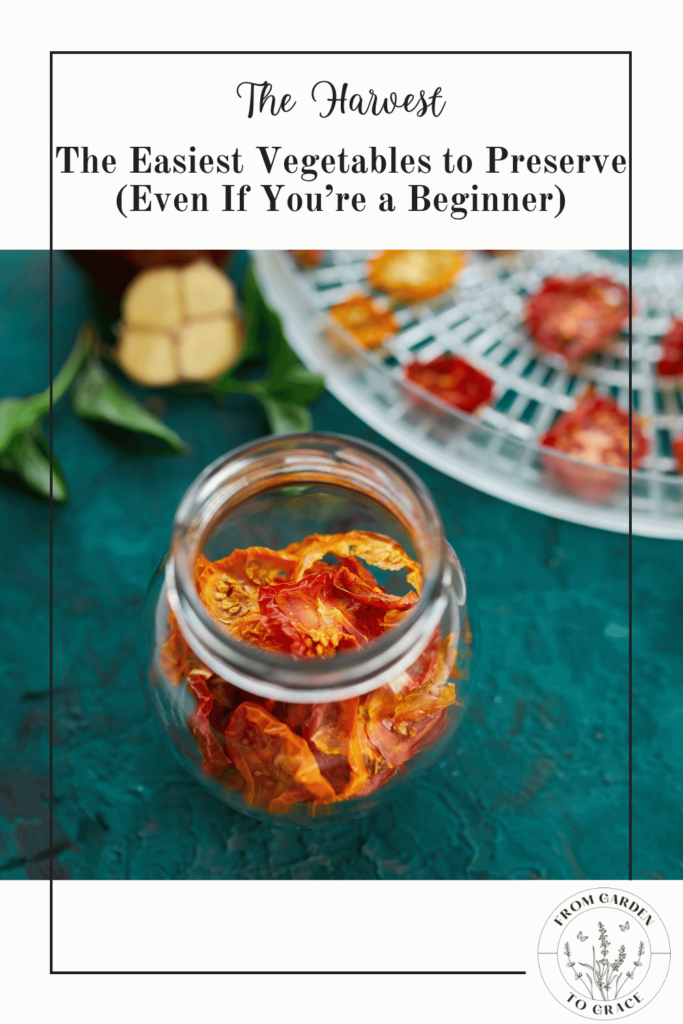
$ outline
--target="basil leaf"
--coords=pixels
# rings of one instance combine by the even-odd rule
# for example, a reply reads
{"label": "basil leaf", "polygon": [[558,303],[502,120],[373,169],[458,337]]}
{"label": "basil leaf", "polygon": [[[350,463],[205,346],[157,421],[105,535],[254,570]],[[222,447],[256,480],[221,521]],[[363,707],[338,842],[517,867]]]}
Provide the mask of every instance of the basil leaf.
{"label": "basil leaf", "polygon": [[[8,472],[13,472],[22,478],[27,485],[45,498],[50,497],[50,472],[49,445],[43,434],[36,428],[25,432],[14,439],[7,450],[0,459],[0,468]],[[53,452],[53,500],[58,503],[66,503],[68,499],[68,490],[64,473],[56,457]]]}
{"label": "basil leaf", "polygon": [[[16,437],[32,428],[49,411],[50,401],[50,387],[41,393],[22,398],[10,397],[0,401],[0,454],[6,451]],[[57,403],[71,384],[84,360],[92,338],[92,325],[84,324],[79,331],[73,348],[64,365],[53,381],[53,406]]]}
{"label": "basil leaf", "polygon": [[16,437],[32,427],[45,413],[43,395],[35,395],[22,399],[10,397],[0,401],[0,455],[9,448]]}
{"label": "basil leaf", "polygon": [[152,436],[165,442],[175,452],[183,454],[187,452],[187,447],[179,436],[138,402],[106,371],[97,357],[91,354],[85,368],[72,388],[71,397],[72,406],[77,415],[83,419],[107,423],[132,432]]}
{"label": "basil leaf", "polygon": [[302,406],[265,395],[260,395],[259,398],[265,410],[271,431],[275,433],[306,432],[312,430],[312,419],[309,410]]}
{"label": "basil leaf", "polygon": [[308,405],[320,396],[325,388],[324,378],[321,374],[311,371],[300,363],[291,366],[285,371],[282,377],[270,377],[267,381],[267,390],[271,395],[299,405]]}
{"label": "basil leaf", "polygon": [[[54,406],[66,392],[71,385],[82,365],[88,352],[92,350],[97,338],[95,326],[91,321],[86,321],[78,330],[74,346],[70,354],[62,368],[54,379],[52,389]],[[49,407],[49,388],[43,395],[47,400],[46,410]]]}

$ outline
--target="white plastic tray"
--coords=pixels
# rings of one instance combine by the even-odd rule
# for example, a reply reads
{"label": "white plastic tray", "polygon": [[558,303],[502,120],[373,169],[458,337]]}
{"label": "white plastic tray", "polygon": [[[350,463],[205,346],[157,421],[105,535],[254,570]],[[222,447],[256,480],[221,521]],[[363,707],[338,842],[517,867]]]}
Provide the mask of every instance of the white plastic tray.
{"label": "white plastic tray", "polygon": [[[584,500],[559,487],[547,473],[536,438],[550,426],[558,410],[570,409],[587,383],[594,382],[600,391],[612,394],[624,409],[628,408],[628,337],[626,333],[603,352],[569,368],[553,355],[541,353],[522,326],[524,300],[547,276],[603,272],[628,285],[628,268],[585,251],[521,252],[505,258],[472,254],[454,289],[435,300],[397,310],[401,331],[379,350],[363,351],[325,312],[330,306],[367,287],[365,265],[369,252],[328,251],[322,266],[302,272],[286,251],[255,252],[257,272],[267,301],[280,313],[290,342],[306,365],[325,373],[329,390],[359,417],[392,442],[450,476],[497,497],[558,518],[618,532],[628,532],[628,473],[616,469],[621,484],[605,503]],[[658,378],[654,370],[661,350],[656,340],[666,331],[672,315],[683,315],[683,263],[660,256],[632,269],[636,313],[633,320],[633,407],[644,416],[652,449],[642,468],[633,473],[633,532],[640,535],[683,539],[683,477],[675,473],[669,440],[683,429],[683,392],[679,382]],[[496,382],[493,403],[472,416],[453,409],[403,379],[402,367],[418,351],[425,360],[447,351],[464,355]]]}

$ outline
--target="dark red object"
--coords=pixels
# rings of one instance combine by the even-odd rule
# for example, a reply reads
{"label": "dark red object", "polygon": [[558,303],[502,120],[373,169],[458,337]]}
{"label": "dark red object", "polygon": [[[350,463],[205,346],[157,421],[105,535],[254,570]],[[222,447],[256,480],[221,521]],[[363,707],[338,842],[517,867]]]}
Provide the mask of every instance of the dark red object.
{"label": "dark red object", "polygon": [[543,348],[561,355],[568,360],[576,360],[602,348],[627,323],[629,312],[629,293],[626,287],[608,277],[586,274],[575,278],[546,278],[539,292],[528,299],[525,315],[525,323],[530,334]]}
{"label": "dark red object", "polygon": [[672,453],[675,459],[677,472],[683,473],[683,433],[671,440]]}
{"label": "dark red object", "polygon": [[446,403],[467,412],[473,412],[490,399],[493,389],[493,381],[483,373],[476,369],[463,359],[452,355],[442,355],[426,364],[416,360],[406,366],[405,371],[406,377],[432,393]]}
{"label": "dark red object", "polygon": [[[571,411],[562,414],[539,440],[540,444],[591,463],[625,469],[629,467],[629,414],[619,408],[613,399],[598,394],[590,387],[581,397]],[[624,479],[621,474],[544,455],[544,463],[553,476],[568,489],[583,497],[599,501],[617,488]],[[642,430],[638,417],[634,414],[632,428],[632,466],[637,469],[649,451],[649,443]]]}
{"label": "dark red object", "polygon": [[662,357],[657,365],[658,373],[663,376],[677,376],[683,374],[683,319],[674,319],[668,331],[661,341],[663,349]]}

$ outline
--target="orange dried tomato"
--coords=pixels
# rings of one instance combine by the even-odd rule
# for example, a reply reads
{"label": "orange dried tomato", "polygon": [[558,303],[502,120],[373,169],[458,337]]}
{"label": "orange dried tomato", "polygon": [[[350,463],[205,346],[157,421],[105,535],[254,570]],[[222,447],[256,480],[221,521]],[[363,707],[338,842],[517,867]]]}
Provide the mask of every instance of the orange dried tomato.
{"label": "orange dried tomato", "polygon": [[[590,386],[571,411],[563,413],[539,440],[540,444],[596,464],[624,468],[629,467],[629,418],[627,413],[618,407],[613,399],[599,395]],[[544,463],[555,478],[567,488],[580,496],[597,500],[604,498],[621,484],[623,478],[618,474],[551,457],[544,457]],[[649,443],[637,418],[634,414],[632,428],[632,466],[637,469],[649,451]]]}
{"label": "orange dried tomato", "polygon": [[359,697],[346,700],[312,705],[310,716],[303,731],[304,736],[312,749],[323,775],[333,786],[337,800],[346,799],[361,791],[368,777],[368,771],[363,754],[360,732],[363,726],[358,714]]}
{"label": "orange dried tomato", "polygon": [[368,262],[368,280],[373,287],[390,295],[400,301],[409,303],[428,299],[440,294],[450,288],[466,261],[464,253],[452,250],[386,250]]}
{"label": "orange dried tomato", "polygon": [[493,381],[462,358],[451,355],[442,355],[426,364],[416,360],[405,366],[405,374],[407,378],[433,394],[448,404],[467,412],[473,412],[490,399],[493,389]]}
{"label": "orange dried tomato", "polygon": [[[356,530],[341,534],[325,535],[314,534],[308,537],[304,541],[292,544],[279,553],[286,557],[295,556],[295,564],[291,579],[295,581],[299,580],[316,566],[313,564],[331,554],[341,561],[347,558],[360,559],[376,568],[392,571],[407,569],[407,581],[419,594],[421,585],[421,572],[419,564],[408,556],[398,543],[389,537],[369,531]],[[364,581],[377,586],[370,573]]]}
{"label": "orange dried tomato", "polygon": [[170,611],[169,616],[170,634],[163,646],[160,653],[160,666],[173,685],[177,686],[190,674],[192,670],[203,665],[191,650],[180,630],[175,616]]}
{"label": "orange dried tomato", "polygon": [[234,711],[225,734],[227,752],[245,781],[244,797],[250,805],[273,811],[288,812],[294,803],[313,798],[325,801],[334,801],[335,793],[331,784],[323,777],[307,742],[257,703],[245,701]]}
{"label": "orange dried tomato", "polygon": [[539,291],[529,299],[526,306],[525,320],[528,331],[543,348],[561,355],[569,361],[581,359],[592,352],[602,349],[613,336],[620,331],[629,317],[629,293],[626,287],[608,277],[585,274],[574,278],[546,278]]}
{"label": "orange dried tomato", "polygon": [[374,349],[381,345],[399,330],[399,325],[390,310],[383,310],[375,300],[369,296],[358,294],[329,308],[329,314],[349,331],[360,345],[367,349]]}
{"label": "orange dried tomato", "polygon": [[390,295],[399,301],[408,303],[427,300],[440,294],[451,287],[466,261],[463,252],[452,250],[386,250],[368,262],[368,281],[373,287]]}
{"label": "orange dried tomato", "polygon": [[657,365],[658,373],[663,376],[677,376],[683,374],[683,319],[674,319],[668,331],[661,342],[663,350],[662,356]]}

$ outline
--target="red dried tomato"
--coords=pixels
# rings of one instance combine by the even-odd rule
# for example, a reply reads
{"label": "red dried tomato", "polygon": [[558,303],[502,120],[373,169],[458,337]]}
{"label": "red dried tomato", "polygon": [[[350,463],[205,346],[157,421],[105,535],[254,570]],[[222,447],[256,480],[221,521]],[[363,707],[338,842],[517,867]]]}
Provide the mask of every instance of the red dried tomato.
{"label": "red dried tomato", "polygon": [[373,590],[344,566],[311,573],[298,582],[282,583],[260,588],[259,597],[261,621],[280,648],[296,658],[331,657],[339,650],[355,648],[384,632],[384,619],[387,612],[408,610],[418,597],[413,593],[400,597],[385,594],[377,588]]}
{"label": "red dried tomato", "polygon": [[661,341],[663,350],[662,356],[657,365],[658,373],[662,376],[677,376],[683,374],[683,319],[674,319],[668,331]]}
{"label": "red dried tomato", "polygon": [[[589,387],[571,411],[563,413],[539,440],[541,444],[592,463],[621,468],[629,468],[629,414],[619,408],[613,399],[598,394]],[[580,496],[596,500],[604,498],[624,481],[621,474],[577,464],[546,455],[544,463],[555,478],[567,488]],[[637,469],[649,451],[649,442],[643,432],[638,417],[634,414],[632,429],[632,466]]]}
{"label": "red dried tomato", "polygon": [[683,433],[672,439],[671,443],[672,453],[675,459],[677,472],[683,473]]}
{"label": "red dried tomato", "polygon": [[421,363],[418,359],[405,366],[405,374],[407,378],[429,391],[448,404],[467,412],[473,412],[490,399],[493,389],[493,381],[482,372],[476,369],[463,359],[452,355],[442,355],[427,363]]}
{"label": "red dried tomato", "polygon": [[308,743],[261,706],[252,702],[243,702],[234,712],[225,733],[226,749],[245,781],[244,797],[250,805],[273,811],[288,812],[294,803],[315,799],[329,802],[334,800],[335,792],[332,786],[322,775]]}
{"label": "red dried tomato", "polygon": [[538,292],[529,298],[526,308],[525,320],[528,331],[544,349],[563,355],[568,361],[580,359],[602,348],[627,323],[629,312],[629,293],[626,287],[608,277],[585,274],[575,278],[546,278]]}
{"label": "red dried tomato", "polygon": [[219,775],[226,769],[234,767],[213,732],[211,720],[214,704],[214,696],[204,680],[195,676],[188,681],[188,687],[199,703],[195,712],[188,720],[188,725],[197,743],[203,758],[203,769],[207,775]]}

